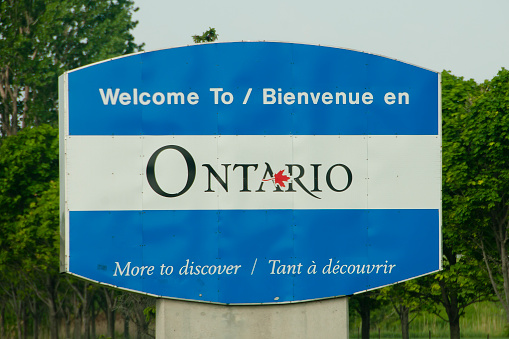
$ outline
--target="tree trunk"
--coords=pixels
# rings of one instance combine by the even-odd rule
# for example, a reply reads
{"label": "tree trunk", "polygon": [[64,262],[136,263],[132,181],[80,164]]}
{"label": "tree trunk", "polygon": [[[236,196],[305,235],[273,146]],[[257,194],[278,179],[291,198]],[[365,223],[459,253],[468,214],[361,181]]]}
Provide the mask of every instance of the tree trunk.
{"label": "tree trunk", "polygon": [[[80,332],[81,334],[81,338],[90,339],[90,318],[89,314],[90,298],[90,294],[88,288],[89,284],[90,283],[86,282],[77,287],[75,291],[81,302],[80,321],[81,328]],[[80,287],[82,288],[82,292],[79,291]]]}
{"label": "tree trunk", "polygon": [[107,336],[112,339],[115,339],[115,323],[116,317],[115,310],[108,310],[107,315]]}
{"label": "tree trunk", "polygon": [[[460,310],[457,292],[455,289],[449,290],[443,281],[439,281],[439,285],[441,289],[442,299],[442,303],[447,313],[450,330],[450,339],[460,339],[460,329],[459,324],[460,314]],[[451,251],[448,248],[444,247],[444,254],[447,258],[451,266],[456,264],[456,255]]]}
{"label": "tree trunk", "polygon": [[450,338],[453,339],[460,339],[460,330],[459,317],[455,317],[457,318],[453,321],[450,320],[449,322],[450,332]]}
{"label": "tree trunk", "polygon": [[68,313],[65,320],[65,329],[66,339],[70,339],[71,337],[71,316],[69,311]]}
{"label": "tree trunk", "polygon": [[33,320],[32,325],[32,330],[33,332],[32,339],[38,339],[39,323],[40,314],[38,306],[38,300],[35,295],[29,299],[28,306],[29,304],[30,315],[29,315],[32,319]]}
{"label": "tree trunk", "polygon": [[371,307],[370,298],[368,297],[361,297],[360,299],[359,297],[360,312],[362,324],[361,327],[361,333],[362,339],[369,339],[370,335],[370,305]]}
{"label": "tree trunk", "polygon": [[93,289],[89,289],[90,283],[86,282],[83,287],[83,293],[81,297],[82,305],[82,313],[83,331],[83,335],[84,339],[90,339],[90,305],[92,301],[93,297]]}
{"label": "tree trunk", "polygon": [[58,339],[58,324],[57,313],[55,305],[53,305],[53,306],[49,308],[49,316],[50,334],[50,338],[53,339]]}
{"label": "tree trunk", "polygon": [[81,322],[82,324],[81,317],[78,315],[76,315],[74,320],[73,333],[73,338],[76,339],[81,339]]}
{"label": "tree trunk", "polygon": [[129,319],[129,315],[125,315],[124,320],[124,339],[129,339],[130,335],[129,333],[130,329],[129,323],[130,321]]}
{"label": "tree trunk", "polygon": [[3,303],[1,303],[0,320],[0,336],[1,338],[5,338],[6,337],[5,332],[5,304]]}
{"label": "tree trunk", "polygon": [[399,310],[400,308],[399,317],[400,315],[400,320],[402,332],[402,339],[409,339],[409,308],[404,305],[400,305]]}
{"label": "tree trunk", "polygon": [[115,309],[117,301],[116,300],[116,291],[108,288],[104,288],[103,290],[105,298],[106,304],[105,312],[107,317],[107,336],[112,339],[115,339],[115,328],[116,314]]}
{"label": "tree trunk", "polygon": [[85,303],[83,306],[82,311],[82,323],[83,329],[82,327],[83,338],[86,339],[90,339],[90,319],[88,307],[89,305]]}
{"label": "tree trunk", "polygon": [[96,339],[96,321],[95,304],[93,300],[92,299],[90,306],[91,310],[90,315],[91,313],[91,322],[90,320],[91,326],[91,334],[92,338]]}
{"label": "tree trunk", "polygon": [[27,339],[28,335],[28,311],[26,307],[24,307],[23,314],[23,331],[22,336],[23,334],[23,339]]}
{"label": "tree trunk", "polygon": [[[499,231],[501,239],[500,249],[501,267],[501,271],[503,279],[504,297],[503,301],[505,309],[509,309],[509,268],[508,255],[506,247],[508,240],[508,230],[509,220],[507,224],[504,222],[500,223],[499,226],[500,231]],[[507,324],[509,324],[509,312],[506,311],[506,316]]]}
{"label": "tree trunk", "polygon": [[22,332],[23,314],[24,313],[22,310],[22,303],[19,304],[19,309],[14,311],[16,311],[17,335],[17,338],[21,339],[22,337],[23,339]]}
{"label": "tree trunk", "polygon": [[33,339],[37,339],[39,338],[38,334],[39,330],[39,314],[37,313],[33,315]]}
{"label": "tree trunk", "polygon": [[73,306],[74,311],[73,336],[74,339],[80,339],[81,337],[81,325],[82,321],[81,320],[81,316],[80,307],[78,301],[78,297],[76,293],[75,293],[73,297],[73,302],[74,308]]}

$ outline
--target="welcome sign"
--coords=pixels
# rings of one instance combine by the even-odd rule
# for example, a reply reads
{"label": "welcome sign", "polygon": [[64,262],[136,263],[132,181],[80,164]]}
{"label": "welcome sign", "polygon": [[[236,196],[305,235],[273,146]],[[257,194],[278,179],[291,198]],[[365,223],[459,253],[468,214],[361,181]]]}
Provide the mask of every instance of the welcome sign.
{"label": "welcome sign", "polygon": [[205,44],[130,55],[67,72],[60,79],[62,226],[62,271],[97,282],[162,297],[230,304],[284,303],[348,295],[434,272],[441,268],[441,152],[440,77],[438,73],[380,56],[337,48],[274,42],[238,42]]}

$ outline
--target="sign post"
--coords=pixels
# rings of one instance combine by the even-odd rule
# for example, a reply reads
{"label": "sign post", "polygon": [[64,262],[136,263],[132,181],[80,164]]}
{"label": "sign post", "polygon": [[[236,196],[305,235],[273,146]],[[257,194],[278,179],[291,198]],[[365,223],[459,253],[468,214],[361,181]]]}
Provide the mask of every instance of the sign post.
{"label": "sign post", "polygon": [[[330,47],[274,42],[238,42],[205,44],[130,55],[67,72],[60,78],[62,183],[62,271],[110,286],[169,299],[227,305],[251,305],[247,312],[269,312],[270,306],[257,309],[258,305],[289,304],[318,300],[347,296],[441,270],[441,149],[440,74],[378,55]],[[315,315],[314,304],[300,305]],[[240,316],[233,307],[226,314]],[[173,302],[186,308],[188,303]]]}
{"label": "sign post", "polygon": [[156,338],[235,338],[252,339],[267,338],[271,339],[286,338],[348,338],[348,318],[348,297],[339,298],[320,300],[311,302],[283,304],[262,306],[254,305],[241,306],[194,303],[168,299],[158,299],[156,307]]}

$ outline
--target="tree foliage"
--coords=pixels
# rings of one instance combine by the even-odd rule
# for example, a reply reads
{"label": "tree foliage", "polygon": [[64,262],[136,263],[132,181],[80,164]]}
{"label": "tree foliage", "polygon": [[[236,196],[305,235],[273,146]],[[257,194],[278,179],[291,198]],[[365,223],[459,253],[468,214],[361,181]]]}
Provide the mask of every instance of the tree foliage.
{"label": "tree foliage", "polygon": [[192,36],[193,40],[195,43],[199,43],[212,42],[218,40],[218,35],[215,28],[210,28],[209,26],[209,30],[205,31],[202,35],[194,35]]}
{"label": "tree foliage", "polygon": [[55,123],[57,119],[56,107],[57,101],[57,77],[65,71],[111,57],[133,52],[140,49],[142,45],[136,45],[130,32],[137,24],[132,18],[134,0],[5,0],[0,3],[0,136],[14,135],[22,128],[43,123]]}
{"label": "tree foliage", "polygon": [[[0,146],[0,286],[11,298],[16,295],[16,303],[12,305],[18,319],[24,315],[27,301],[37,299],[34,293],[51,297],[51,302],[55,301],[54,291],[47,291],[55,286],[53,277],[58,274],[58,251],[59,245],[58,224],[58,146],[57,129],[48,125],[42,125],[36,128],[25,129],[15,136],[7,137]],[[56,317],[49,321],[56,325]],[[18,327],[18,336],[22,331]]]}
{"label": "tree foliage", "polygon": [[393,308],[399,318],[401,329],[402,339],[409,339],[410,332],[409,331],[409,325],[415,318],[419,311],[424,308],[421,297],[415,292],[419,289],[416,284],[415,280],[412,280],[387,287],[381,290],[378,297],[387,300]]}
{"label": "tree foliage", "polygon": [[[103,308],[107,315],[114,315],[115,309],[122,307],[121,302],[133,300],[121,292],[111,293],[90,283],[60,275],[59,270],[59,249],[60,245],[59,224],[58,146],[58,130],[49,124],[35,127],[22,129],[17,135],[6,137],[0,146],[0,317],[6,313],[12,315],[11,327],[5,326],[6,321],[0,321],[0,337],[5,338],[12,337],[10,333],[16,333],[17,337],[23,338],[28,315],[34,325],[33,334],[38,333],[38,324],[44,322],[48,324],[51,338],[58,338],[60,333],[59,324],[63,322],[68,326],[65,333],[71,333],[70,324],[74,322],[74,332],[79,336],[82,332],[87,339],[93,333],[92,326],[95,303],[98,309]],[[140,334],[151,333],[150,321],[146,319],[143,309],[155,303],[150,298],[146,297],[123,308],[122,314],[127,318],[133,320]],[[111,338],[114,333],[115,317],[108,317],[108,329]]]}
{"label": "tree foliage", "polygon": [[407,283],[403,290],[394,287],[386,293],[388,297],[394,299],[395,290],[400,292],[396,296],[404,310],[417,298],[421,300],[421,308],[436,315],[449,323],[450,337],[454,339],[460,339],[460,317],[464,315],[466,307],[476,302],[491,299],[493,294],[489,284],[488,276],[485,270],[479,269],[482,265],[479,256],[473,255],[471,243],[467,240],[469,236],[478,225],[469,223],[468,219],[458,218],[457,212],[461,210],[466,211],[470,208],[461,197],[462,191],[462,177],[467,177],[470,168],[456,161],[457,156],[465,158],[471,157],[466,148],[458,148],[458,143],[465,131],[465,126],[460,122],[472,113],[475,104],[482,92],[480,86],[472,80],[467,80],[452,75],[448,72],[442,72],[442,79],[443,167],[442,198],[443,213],[442,217],[443,255],[443,270],[433,275],[423,277]]}
{"label": "tree foliage", "polygon": [[456,221],[455,231],[457,237],[461,237],[465,246],[469,249],[469,255],[483,261],[493,290],[504,307],[509,321],[509,262],[508,257],[509,233],[509,70],[503,69],[491,81],[487,81],[479,86],[479,93],[469,104],[467,109],[450,119],[456,134],[447,144],[449,151],[444,156],[445,182],[452,192],[449,203],[450,217]]}
{"label": "tree foliage", "polygon": [[[38,199],[58,178],[58,130],[50,125],[43,125],[36,128],[25,129],[19,136],[5,138],[0,146],[0,227],[10,227],[22,217],[28,215],[31,209]],[[5,240],[7,236],[3,235],[0,239]],[[0,245],[5,244],[0,240]]]}
{"label": "tree foliage", "polygon": [[67,70],[112,57],[141,50],[142,46],[135,44],[131,32],[137,23],[131,19],[135,9],[133,0],[6,0],[0,2],[0,338],[26,337],[31,333],[34,339],[39,335],[39,326],[43,324],[49,329],[51,338],[59,338],[59,324],[64,323],[68,335],[71,322],[84,325],[77,328],[77,336],[89,332],[87,320],[94,309],[89,303],[100,303],[93,295],[103,295],[74,279],[66,279],[59,274],[58,252],[60,243],[59,228],[58,142],[57,119],[57,77]]}

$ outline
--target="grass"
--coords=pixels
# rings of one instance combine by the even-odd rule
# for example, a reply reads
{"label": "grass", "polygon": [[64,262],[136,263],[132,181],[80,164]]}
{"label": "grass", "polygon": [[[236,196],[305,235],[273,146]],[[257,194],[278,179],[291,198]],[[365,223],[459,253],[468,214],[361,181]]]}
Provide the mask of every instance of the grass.
{"label": "grass", "polygon": [[[484,302],[471,305],[466,310],[465,314],[460,320],[460,329],[462,338],[489,338],[508,338],[504,333],[506,324],[505,313],[502,307],[499,303],[489,302]],[[410,338],[429,338],[431,332],[431,338],[449,338],[449,327],[448,323],[437,316],[426,312],[421,312],[410,324]],[[390,307],[386,307],[372,312],[371,323],[371,338],[401,338],[401,330],[398,316],[394,310]],[[352,310],[350,312],[350,338],[354,339],[360,337],[360,331],[361,325],[360,316]]]}

